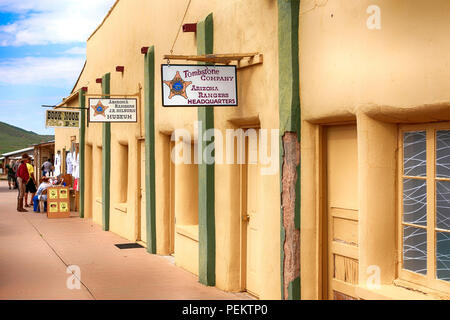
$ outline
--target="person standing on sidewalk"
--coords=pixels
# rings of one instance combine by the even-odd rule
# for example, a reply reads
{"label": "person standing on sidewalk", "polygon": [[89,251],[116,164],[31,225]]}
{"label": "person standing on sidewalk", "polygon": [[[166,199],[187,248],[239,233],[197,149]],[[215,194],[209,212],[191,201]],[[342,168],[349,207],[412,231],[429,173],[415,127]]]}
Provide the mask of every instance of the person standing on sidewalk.
{"label": "person standing on sidewalk", "polygon": [[20,160],[16,160],[13,167],[15,178],[15,184],[14,189],[18,189],[17,175],[17,171],[21,163]]}
{"label": "person standing on sidewalk", "polygon": [[28,211],[23,208],[23,203],[25,192],[26,184],[30,178],[27,166],[26,164],[29,162],[29,157],[27,153],[24,153],[22,156],[21,163],[17,171],[18,192],[17,207],[17,211],[20,212],[26,212]]}
{"label": "person standing on sidewalk", "polygon": [[14,162],[12,159],[6,166],[8,183],[10,191],[15,185],[15,182],[16,178],[15,177],[14,166]]}
{"label": "person standing on sidewalk", "polygon": [[[26,185],[25,196],[25,207],[30,207],[32,203],[34,197],[37,190],[36,187],[36,182],[34,174],[34,168],[32,164],[29,161],[26,163],[29,174],[29,179]],[[29,203],[28,201],[28,194],[31,193],[31,198]]]}
{"label": "person standing on sidewalk", "polygon": [[45,162],[44,163],[42,167],[43,175],[43,176],[47,176],[48,173],[50,175],[51,171],[52,173],[53,166],[51,162],[51,159],[49,159]]}

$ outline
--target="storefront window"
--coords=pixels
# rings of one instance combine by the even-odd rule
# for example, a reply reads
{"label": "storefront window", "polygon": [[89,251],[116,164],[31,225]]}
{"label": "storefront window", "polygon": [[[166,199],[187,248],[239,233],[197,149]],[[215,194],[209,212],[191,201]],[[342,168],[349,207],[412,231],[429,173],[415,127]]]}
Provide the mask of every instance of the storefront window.
{"label": "storefront window", "polygon": [[414,126],[419,130],[401,130],[402,157],[400,162],[402,166],[401,175],[401,221],[400,236],[402,255],[400,274],[413,281],[417,280],[422,284],[435,288],[448,291],[450,283],[450,123],[447,130],[440,130],[440,126],[445,128],[444,124],[434,126],[430,124],[422,127]]}
{"label": "storefront window", "polygon": [[405,269],[422,274],[427,274],[427,240],[426,231],[427,215],[427,189],[425,177],[426,177],[426,131],[419,131],[417,132],[404,132],[403,147],[404,152],[403,163],[403,263]]}
{"label": "storefront window", "polygon": [[437,278],[443,280],[450,281],[450,178],[450,130],[440,130],[436,132],[436,228],[437,232],[436,237],[436,264]]}

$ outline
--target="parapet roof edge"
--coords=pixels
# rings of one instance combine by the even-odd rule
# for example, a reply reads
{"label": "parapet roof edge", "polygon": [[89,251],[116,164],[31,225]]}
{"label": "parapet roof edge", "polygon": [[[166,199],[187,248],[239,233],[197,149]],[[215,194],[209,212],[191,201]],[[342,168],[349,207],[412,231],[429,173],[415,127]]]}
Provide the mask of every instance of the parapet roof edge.
{"label": "parapet roof edge", "polygon": [[89,37],[87,40],[88,42],[94,35],[103,25],[120,0],[116,0],[112,7],[109,10],[107,14],[101,23],[94,31]]}

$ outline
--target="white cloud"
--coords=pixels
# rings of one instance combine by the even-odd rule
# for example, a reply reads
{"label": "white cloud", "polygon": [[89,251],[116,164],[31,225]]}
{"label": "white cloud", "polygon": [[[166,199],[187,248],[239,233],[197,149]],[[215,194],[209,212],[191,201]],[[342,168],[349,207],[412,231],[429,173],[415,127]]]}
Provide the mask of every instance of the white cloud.
{"label": "white cloud", "polygon": [[101,22],[106,15],[110,7],[114,4],[115,0],[19,0],[0,0],[0,11],[18,13],[22,15],[19,19],[10,24],[0,26],[0,45],[3,46],[37,45],[55,43],[85,42],[89,36]]}
{"label": "white cloud", "polygon": [[71,55],[85,55],[86,53],[86,48],[84,47],[73,47],[63,52],[62,53],[62,54]]}
{"label": "white cloud", "polygon": [[85,60],[82,58],[70,58],[66,57],[52,58],[30,57],[23,58],[4,59],[0,61],[0,83],[17,85],[18,84],[31,84],[65,88],[65,87],[74,85],[83,66]]}

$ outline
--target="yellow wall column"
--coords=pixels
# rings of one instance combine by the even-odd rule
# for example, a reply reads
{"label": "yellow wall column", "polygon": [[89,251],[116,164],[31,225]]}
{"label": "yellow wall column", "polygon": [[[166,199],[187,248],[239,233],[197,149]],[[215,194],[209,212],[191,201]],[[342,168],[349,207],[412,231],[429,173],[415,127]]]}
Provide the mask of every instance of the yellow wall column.
{"label": "yellow wall column", "polygon": [[359,218],[359,279],[360,285],[365,285],[368,278],[371,274],[369,266],[376,266],[380,268],[380,276],[381,284],[390,284],[394,280],[395,274],[396,248],[396,182],[396,160],[397,138],[397,126],[394,124],[377,121],[364,114],[359,114],[357,118],[359,187]]}

